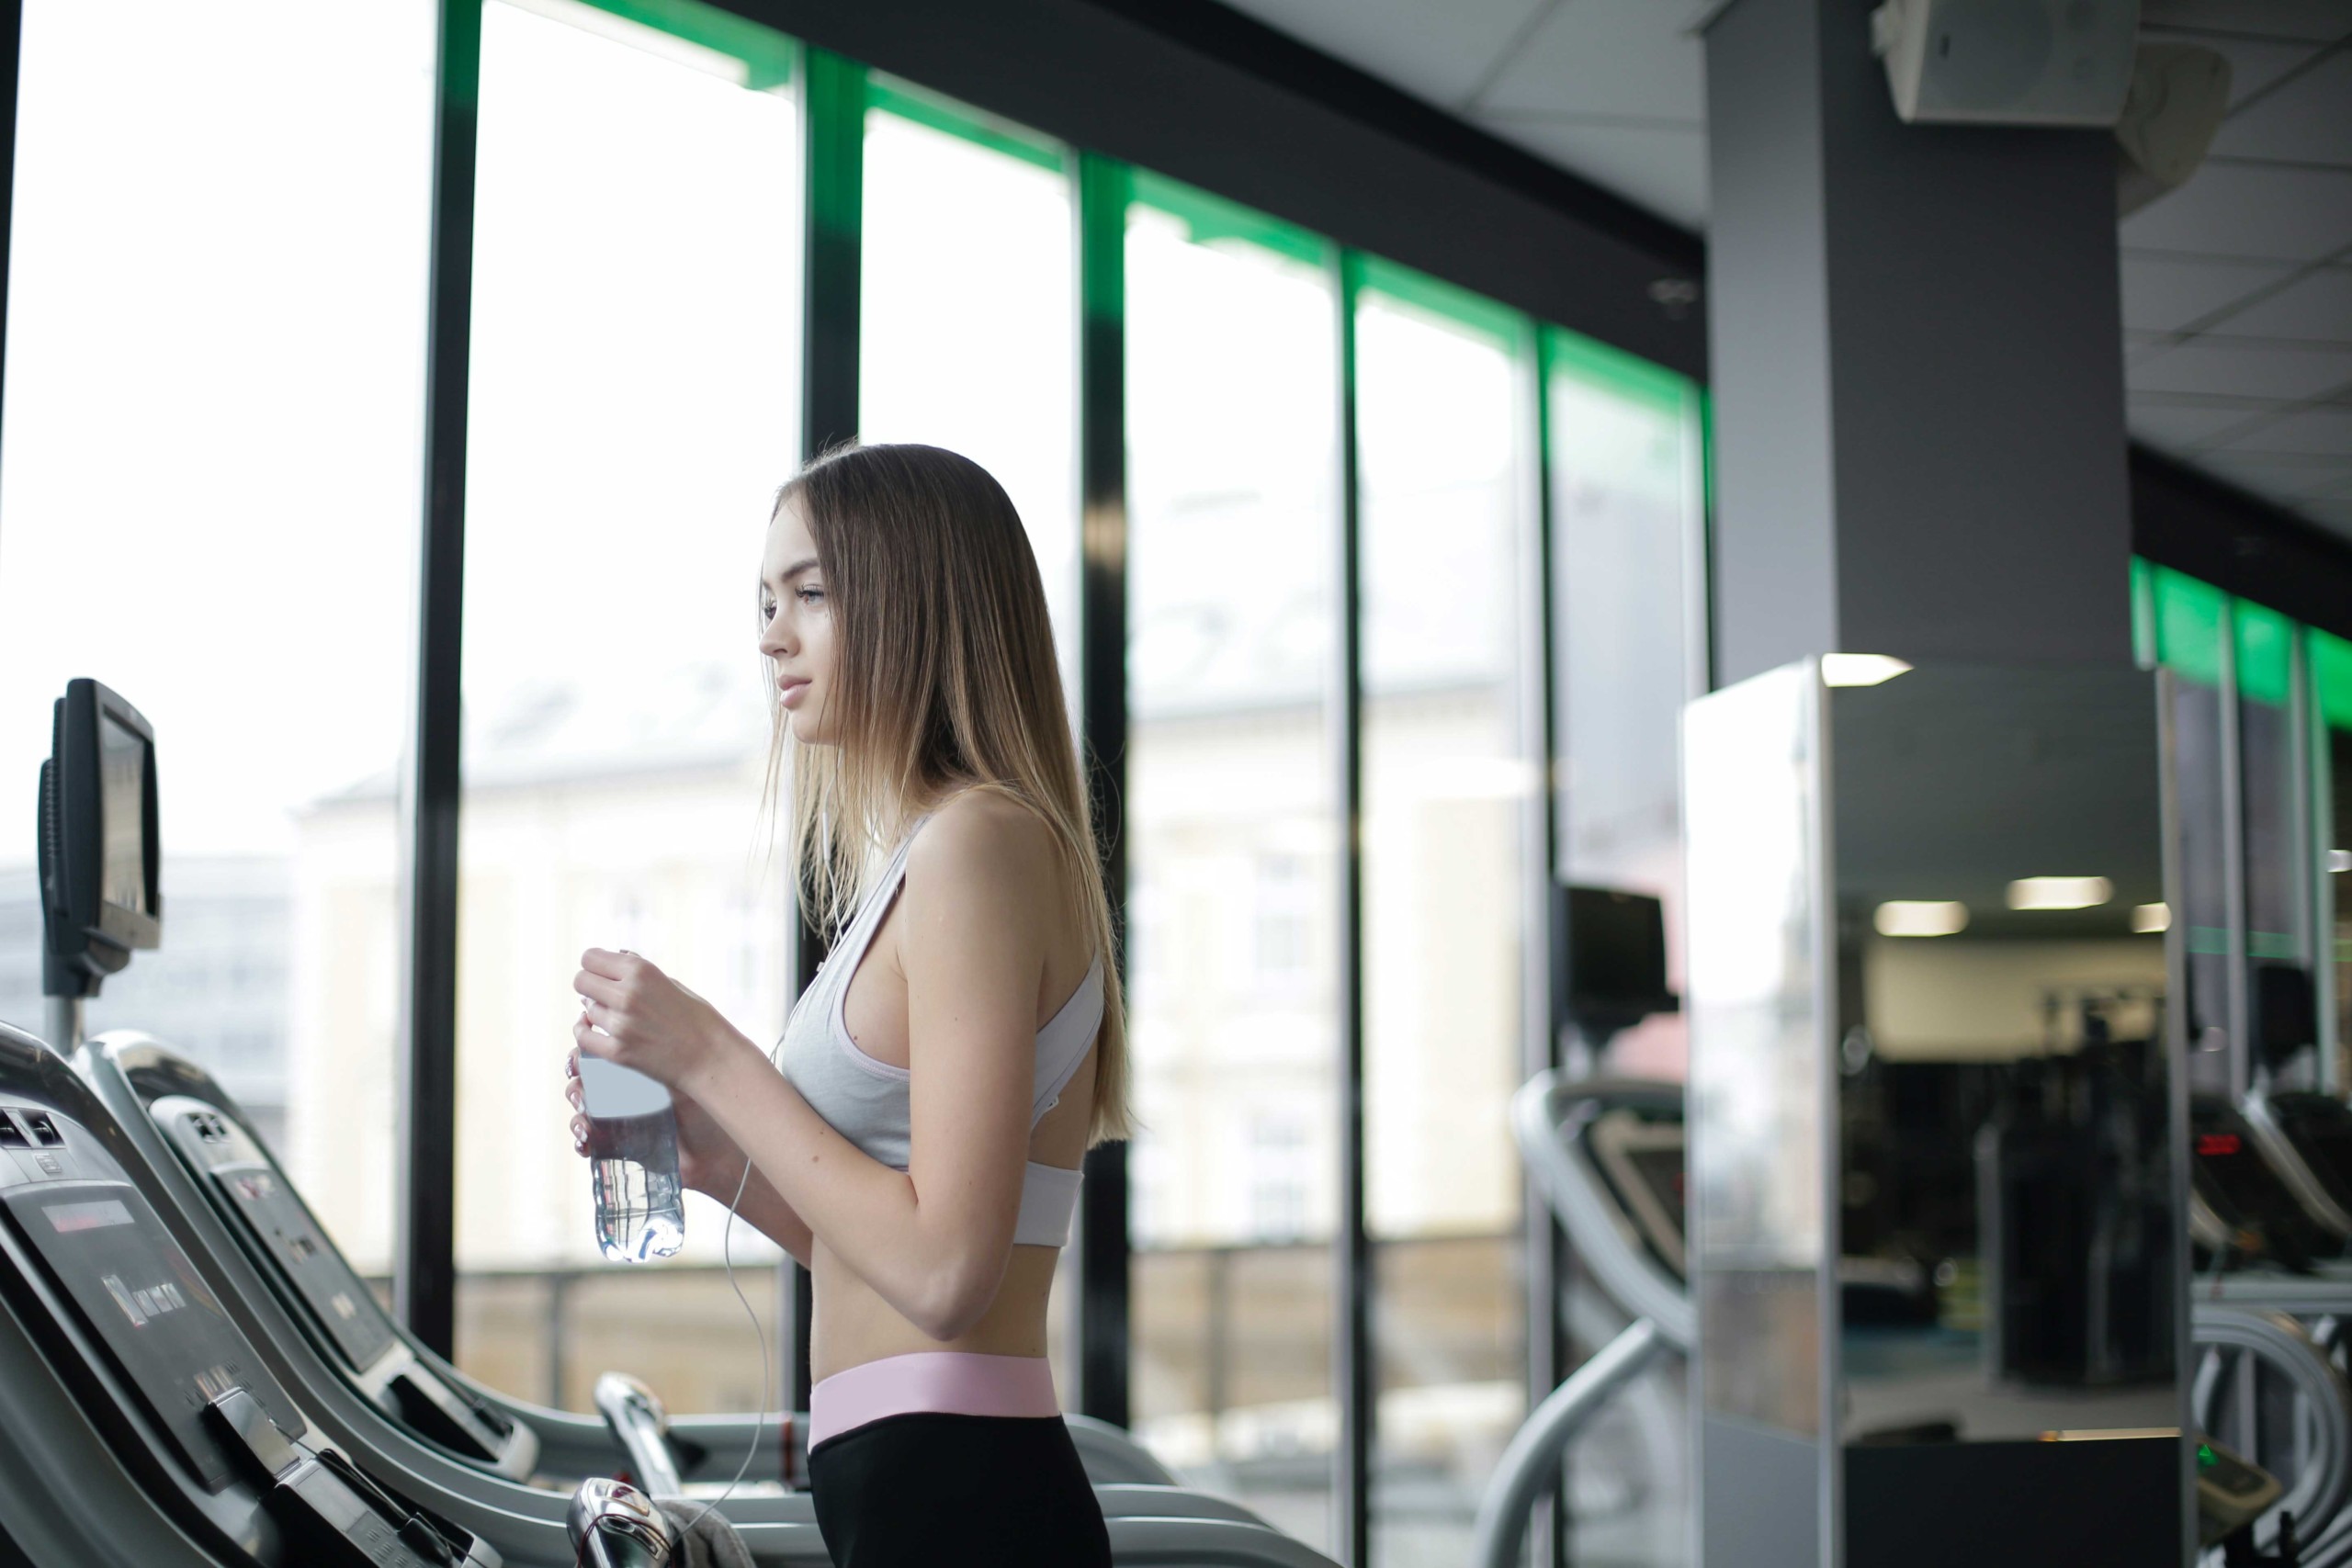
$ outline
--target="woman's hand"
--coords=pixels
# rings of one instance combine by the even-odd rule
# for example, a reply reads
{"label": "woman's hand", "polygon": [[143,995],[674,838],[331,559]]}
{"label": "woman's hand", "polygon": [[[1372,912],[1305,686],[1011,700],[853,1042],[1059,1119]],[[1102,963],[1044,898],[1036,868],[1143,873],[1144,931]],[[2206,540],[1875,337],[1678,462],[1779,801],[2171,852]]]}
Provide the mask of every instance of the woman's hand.
{"label": "woman's hand", "polygon": [[757,1052],[711,1005],[638,954],[593,948],[584,953],[573,987],[586,1005],[573,1029],[579,1050],[639,1072],[690,1098],[708,1074],[742,1051]]}
{"label": "woman's hand", "polygon": [[[673,1089],[671,1096],[676,1121],[681,1183],[687,1189],[702,1192],[722,1203],[732,1203],[745,1188],[746,1155],[699,1103],[688,1096]],[[585,1115],[576,1051],[566,1055],[565,1098],[573,1110],[570,1129],[576,1155],[591,1157],[589,1118]]]}

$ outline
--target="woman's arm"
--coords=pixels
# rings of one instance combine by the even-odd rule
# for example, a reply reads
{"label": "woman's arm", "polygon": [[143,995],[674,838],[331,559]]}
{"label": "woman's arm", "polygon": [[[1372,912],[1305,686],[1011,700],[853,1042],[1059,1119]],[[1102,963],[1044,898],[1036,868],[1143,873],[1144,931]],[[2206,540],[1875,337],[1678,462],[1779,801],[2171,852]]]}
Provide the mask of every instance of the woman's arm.
{"label": "woman's arm", "polygon": [[964,796],[932,820],[910,853],[900,905],[899,959],[906,976],[910,1051],[911,1168],[901,1173],[868,1157],[827,1124],[754,1047],[704,1003],[694,1009],[644,960],[593,950],[579,983],[608,1040],[582,1029],[582,1047],[639,1068],[690,1094],[742,1148],[784,1205],[902,1315],[933,1338],[952,1339],[978,1322],[994,1301],[1012,1248],[1029,1137],[1037,1000],[1044,967],[1045,929],[1057,905],[1056,851],[1046,829],[1020,807],[987,796]]}

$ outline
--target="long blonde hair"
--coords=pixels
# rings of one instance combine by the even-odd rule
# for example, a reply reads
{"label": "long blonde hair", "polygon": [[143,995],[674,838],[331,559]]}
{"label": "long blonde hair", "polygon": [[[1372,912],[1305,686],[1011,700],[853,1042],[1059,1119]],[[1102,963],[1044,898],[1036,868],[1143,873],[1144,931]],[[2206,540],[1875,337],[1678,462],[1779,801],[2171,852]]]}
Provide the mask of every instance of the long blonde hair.
{"label": "long blonde hair", "polygon": [[[815,545],[835,630],[835,666],[825,714],[840,743],[796,750],[792,771],[790,842],[803,914],[822,931],[837,935],[866,890],[876,849],[895,844],[919,816],[962,790],[983,789],[1020,803],[1053,832],[1071,907],[1091,931],[1103,962],[1104,1009],[1098,1043],[1089,1144],[1129,1136],[1131,1124],[1123,993],[1089,796],[1072,739],[1042,583],[1023,523],[1006,492],[984,468],[960,455],[920,444],[836,447],[814,459],[779,491],[775,509],[796,505]],[[773,804],[789,730],[771,681],[772,738],[767,780]]]}

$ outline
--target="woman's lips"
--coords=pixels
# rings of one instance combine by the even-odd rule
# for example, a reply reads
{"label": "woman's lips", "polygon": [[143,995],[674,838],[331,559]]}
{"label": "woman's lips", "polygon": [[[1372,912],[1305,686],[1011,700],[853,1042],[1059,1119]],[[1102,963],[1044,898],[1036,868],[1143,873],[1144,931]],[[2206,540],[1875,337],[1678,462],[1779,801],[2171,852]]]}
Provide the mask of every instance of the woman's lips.
{"label": "woman's lips", "polygon": [[792,707],[809,683],[807,680],[790,680],[779,682],[780,704],[787,708]]}

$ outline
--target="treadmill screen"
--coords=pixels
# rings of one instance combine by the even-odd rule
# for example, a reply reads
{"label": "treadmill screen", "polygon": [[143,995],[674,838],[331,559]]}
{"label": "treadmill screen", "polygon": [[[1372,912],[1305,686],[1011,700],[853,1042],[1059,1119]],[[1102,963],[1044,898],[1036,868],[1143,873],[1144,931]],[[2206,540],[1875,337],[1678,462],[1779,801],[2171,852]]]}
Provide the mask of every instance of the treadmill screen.
{"label": "treadmill screen", "polygon": [[212,1176],[325,1328],[354,1371],[368,1371],[391,1343],[394,1337],[375,1298],[284,1183],[265,1167],[244,1166],[213,1169]]}
{"label": "treadmill screen", "polygon": [[2195,1169],[2205,1177],[2215,1192],[2233,1212],[2228,1217],[2256,1224],[2301,1214],[2300,1205],[2246,1137],[2235,1131],[2199,1131],[2194,1138]]}
{"label": "treadmill screen", "polygon": [[144,784],[147,741],[100,709],[98,724],[102,832],[101,897],[107,903],[141,914],[153,915],[148,905],[145,861]]}
{"label": "treadmill screen", "polygon": [[209,1490],[218,1491],[232,1478],[231,1455],[204,1422],[206,1404],[232,1387],[243,1386],[278,1424],[299,1431],[300,1418],[142,1197],[127,1186],[106,1189],[103,1198],[83,1184],[53,1192],[38,1188],[10,1191],[5,1199],[16,1224],[73,1301],[185,1461]]}

